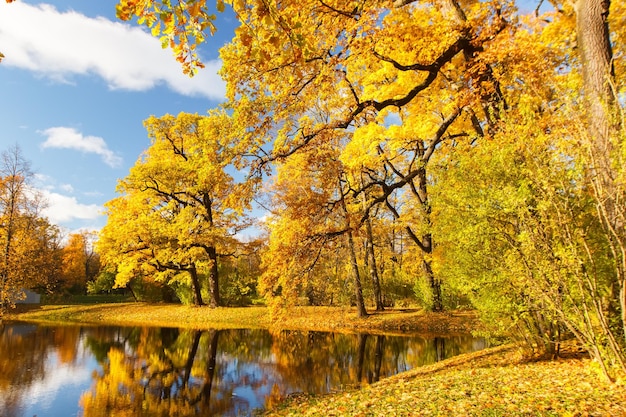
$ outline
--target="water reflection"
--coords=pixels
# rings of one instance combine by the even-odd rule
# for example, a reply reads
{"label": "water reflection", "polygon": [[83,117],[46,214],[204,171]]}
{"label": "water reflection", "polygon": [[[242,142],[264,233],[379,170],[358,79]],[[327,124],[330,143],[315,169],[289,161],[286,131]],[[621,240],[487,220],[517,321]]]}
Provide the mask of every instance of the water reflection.
{"label": "water reflection", "polygon": [[40,415],[51,416],[146,416],[249,415],[256,409],[271,407],[287,395],[296,392],[323,393],[377,380],[418,366],[484,347],[483,341],[470,337],[430,338],[287,331],[273,333],[263,330],[185,330],[165,328],[75,327],[47,327],[18,324],[0,325],[0,415],[7,417]]}

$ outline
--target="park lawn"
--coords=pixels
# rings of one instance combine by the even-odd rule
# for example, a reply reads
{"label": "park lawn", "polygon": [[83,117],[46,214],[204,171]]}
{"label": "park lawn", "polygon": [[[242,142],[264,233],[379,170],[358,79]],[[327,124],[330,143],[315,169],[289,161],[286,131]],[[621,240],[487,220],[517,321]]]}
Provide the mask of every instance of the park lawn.
{"label": "park lawn", "polygon": [[[564,416],[626,416],[626,380],[612,384],[603,379],[594,364],[573,342],[568,342],[563,358],[551,361],[528,359],[512,344],[454,357],[436,364],[412,370],[361,388],[334,394],[316,396],[294,395],[265,412],[270,416]],[[414,333],[449,334],[468,332],[479,328],[475,315],[466,311],[430,313],[419,310],[394,309],[372,314],[366,318],[357,317],[355,309],[324,307],[296,307],[272,321],[267,307],[216,308],[198,307],[164,304],[116,303],[112,304],[23,306],[7,315],[4,319],[55,324],[85,324],[163,326],[201,329],[218,328],[275,328],[345,332],[366,331],[370,333]]]}
{"label": "park lawn", "polygon": [[372,312],[367,318],[358,318],[355,308],[329,307],[293,307],[278,317],[272,318],[268,308],[263,306],[214,308],[187,306],[176,304],[133,303],[100,304],[21,306],[5,315],[4,319],[56,324],[71,323],[134,326],[152,326],[203,329],[246,328],[276,328],[344,332],[366,331],[372,333],[424,333],[445,334],[468,333],[477,328],[478,324],[476,317],[472,312],[460,311],[441,313],[431,313],[418,309],[391,309],[380,312]]}

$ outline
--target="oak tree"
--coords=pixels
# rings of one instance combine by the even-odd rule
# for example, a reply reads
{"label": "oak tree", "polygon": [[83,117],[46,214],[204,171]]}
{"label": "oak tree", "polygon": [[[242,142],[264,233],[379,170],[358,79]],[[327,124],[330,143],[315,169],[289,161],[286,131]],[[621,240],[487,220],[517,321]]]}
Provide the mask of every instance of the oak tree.
{"label": "oak tree", "polygon": [[137,274],[153,274],[157,279],[175,285],[178,280],[187,281],[180,274],[186,274],[190,278],[194,304],[203,305],[201,276],[207,275],[210,305],[215,307],[221,305],[219,290],[218,263],[221,256],[235,254],[237,242],[235,235],[250,224],[243,212],[249,207],[252,189],[250,184],[235,181],[232,165],[237,155],[231,151],[236,137],[229,118],[224,112],[214,111],[208,117],[182,113],[177,116],[152,117],[145,122],[152,144],[131,170],[130,175],[119,183],[118,192],[123,195],[107,204],[109,220],[100,237],[99,249],[108,264],[117,265],[117,285],[123,285]]}

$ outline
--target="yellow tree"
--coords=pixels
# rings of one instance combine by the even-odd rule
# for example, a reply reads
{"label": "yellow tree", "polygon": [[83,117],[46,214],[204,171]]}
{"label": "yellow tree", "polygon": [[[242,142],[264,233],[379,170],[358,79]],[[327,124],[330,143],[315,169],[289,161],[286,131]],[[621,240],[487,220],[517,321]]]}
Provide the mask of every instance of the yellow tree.
{"label": "yellow tree", "polygon": [[[108,217],[106,226],[100,231],[96,249],[100,255],[105,272],[112,275],[112,282],[104,284],[105,288],[111,285],[115,288],[126,288],[131,291],[135,299],[143,298],[147,288],[155,287],[161,290],[160,299],[167,301],[172,301],[172,290],[169,275],[162,273],[157,273],[157,265],[151,265],[154,257],[153,252],[147,244],[143,245],[138,244],[143,240],[147,240],[151,233],[151,222],[147,221],[144,210],[151,202],[147,199],[142,199],[136,194],[127,194],[114,199],[106,203]],[[128,236],[132,236],[135,238],[124,241],[122,236],[115,232],[123,230]]]}
{"label": "yellow tree", "polygon": [[[524,21],[524,30],[517,30],[514,44],[499,46],[514,56],[516,50],[525,50],[524,61],[509,59],[502,60],[504,84],[509,85],[507,99],[511,105],[493,139],[459,147],[447,157],[436,161],[439,166],[437,195],[439,202],[434,208],[439,221],[436,226],[442,239],[436,254],[438,271],[458,286],[485,315],[491,325],[501,326],[510,333],[513,328],[532,347],[558,354],[559,336],[565,328],[585,345],[604,373],[611,378],[625,370],[626,361],[620,288],[623,284],[623,254],[619,240],[621,214],[623,210],[623,131],[609,125],[610,143],[598,136],[601,120],[612,120],[608,115],[589,119],[589,113],[599,109],[588,100],[601,100],[603,111],[615,109],[616,104],[586,92],[585,59],[580,57],[581,50],[574,9],[566,5],[561,11]],[[623,8],[616,7],[608,22],[623,22]],[[624,78],[617,73],[613,89],[623,92]],[[623,54],[617,53],[616,68],[623,68]],[[610,74],[606,68],[594,75]]]}
{"label": "yellow tree", "polygon": [[[293,302],[301,293],[307,294],[310,300],[314,298],[311,293],[316,290],[315,286],[330,286],[328,269],[321,260],[339,244],[344,247],[343,253],[349,259],[347,270],[339,275],[351,277],[354,285],[354,298],[360,316],[366,316],[361,280],[354,241],[359,226],[357,217],[348,200],[349,186],[337,153],[336,138],[326,141],[319,141],[317,145],[292,156],[277,166],[277,173],[271,187],[274,214],[268,223],[270,235],[268,249],[263,255],[264,271],[261,281],[261,291],[271,299]],[[314,277],[319,274],[326,278],[318,284]]]}
{"label": "yellow tree", "polygon": [[[372,169],[373,164],[354,157],[368,153],[378,157],[376,173],[363,189],[376,191],[367,195],[371,205],[385,204],[421,250],[424,268],[434,293],[434,309],[438,308],[439,282],[433,270],[432,202],[429,197],[428,166],[435,150],[440,153],[451,139],[493,137],[498,133],[498,121],[509,100],[516,101],[521,91],[541,91],[541,97],[532,111],[543,112],[557,101],[557,97],[537,82],[545,70],[565,74],[577,63],[565,62],[555,65],[548,44],[580,52],[589,111],[591,173],[597,193],[598,207],[619,263],[616,273],[622,313],[626,315],[623,264],[624,254],[621,191],[612,184],[613,178],[622,178],[610,165],[621,166],[619,135],[610,139],[611,104],[611,46],[619,48],[619,42],[610,43],[608,21],[624,21],[608,8],[623,8],[622,2],[603,2],[596,0],[565,1],[559,17],[576,17],[578,42],[559,36],[553,24],[543,30],[544,21],[526,33],[518,31],[518,18],[512,2],[492,1],[477,3],[454,0],[432,2],[404,0],[390,4],[381,2],[232,2],[243,24],[233,43],[223,50],[224,73],[239,121],[255,133],[248,138],[248,145],[263,150],[266,143],[273,143],[273,154],[267,159],[287,157],[310,143],[314,137],[329,129],[355,128],[355,147],[343,158]],[[412,204],[410,212],[402,212],[388,203],[396,192]],[[322,121],[309,116],[312,108],[324,108],[328,117]],[[531,67],[522,80],[512,68]],[[616,24],[613,30],[621,40],[624,25]],[[543,39],[532,38],[532,30],[547,34]],[[531,94],[522,99],[523,109],[528,110]],[[546,60],[552,64],[538,66]],[[536,49],[548,55],[535,54]],[[617,59],[617,68],[624,65]]]}
{"label": "yellow tree", "polygon": [[93,280],[98,273],[100,268],[98,255],[95,251],[96,232],[84,231],[70,234],[67,244],[63,247],[62,252],[63,283],[66,288],[80,291],[84,291],[88,282]]}
{"label": "yellow tree", "polygon": [[99,250],[107,264],[118,266],[117,285],[125,285],[135,274],[154,274],[164,280],[179,279],[182,272],[190,277],[194,304],[203,305],[201,275],[206,272],[211,306],[220,306],[218,270],[219,257],[235,254],[236,248],[236,234],[250,224],[243,213],[249,206],[252,188],[249,183],[237,183],[233,177],[236,173],[233,164],[238,156],[231,150],[236,137],[228,115],[216,110],[207,117],[182,113],[177,116],[152,117],[145,122],[152,144],[131,170],[130,175],[119,183],[118,190],[123,195],[107,204],[109,221],[100,235]]}

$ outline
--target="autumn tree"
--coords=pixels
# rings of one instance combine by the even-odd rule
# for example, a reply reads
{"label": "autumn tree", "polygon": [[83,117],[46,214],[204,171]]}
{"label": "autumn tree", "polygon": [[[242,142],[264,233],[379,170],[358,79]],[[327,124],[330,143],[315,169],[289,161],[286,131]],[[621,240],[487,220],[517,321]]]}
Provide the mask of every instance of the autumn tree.
{"label": "autumn tree", "polygon": [[131,170],[130,175],[119,183],[118,192],[123,195],[107,204],[109,220],[100,237],[99,250],[107,264],[117,266],[117,285],[123,286],[136,275],[152,274],[158,280],[174,285],[190,282],[194,304],[203,305],[202,276],[207,275],[210,305],[214,307],[221,305],[219,290],[218,265],[220,257],[237,254],[237,233],[249,225],[243,212],[249,207],[251,184],[236,183],[232,166],[237,155],[232,150],[236,137],[229,116],[216,110],[208,116],[185,114],[174,116],[152,117],[145,122],[152,144]]}
{"label": "autumn tree", "polygon": [[2,250],[0,254],[0,314],[22,295],[24,289],[45,288],[49,277],[55,274],[57,264],[55,254],[59,244],[59,230],[41,216],[40,211],[43,205],[43,199],[31,185],[32,175],[29,163],[24,158],[20,149],[17,145],[2,153],[0,165],[0,236],[2,240]]}
{"label": "autumn tree", "polygon": [[19,232],[18,237],[20,245],[16,253],[21,264],[22,271],[21,273],[28,277],[32,277],[32,283],[24,288],[30,288],[41,293],[51,293],[56,289],[55,285],[58,279],[62,274],[62,261],[61,257],[62,241],[62,234],[58,226],[51,224],[47,218],[37,216],[28,220],[24,229]]}
{"label": "autumn tree", "polygon": [[[443,236],[437,255],[440,271],[450,283],[460,286],[492,326],[496,326],[525,340],[529,347],[557,355],[560,335],[566,332],[576,336],[587,349],[607,376],[614,377],[625,369],[623,322],[619,297],[621,282],[622,253],[615,228],[611,228],[608,213],[622,201],[623,183],[616,179],[622,176],[622,151],[599,153],[594,134],[596,119],[587,119],[592,108],[583,92],[585,86],[584,63],[576,54],[576,16],[572,8],[566,8],[525,22],[525,28],[516,32],[518,45],[536,45],[525,56],[525,62],[503,61],[505,78],[514,77],[518,86],[509,90],[507,98],[513,105],[505,114],[493,141],[480,141],[469,147],[459,147],[451,157],[437,161],[441,169],[438,193],[444,205],[435,208],[440,219],[437,225],[439,235]],[[612,132],[611,146],[620,149],[623,145],[623,132],[616,130]],[[615,89],[623,88],[623,81],[616,77]],[[608,163],[600,163],[597,157],[600,153]]]}
{"label": "autumn tree", "polygon": [[95,250],[95,243],[96,235],[94,232],[84,231],[82,232],[69,234],[68,243],[62,248],[63,266],[63,286],[69,290],[84,292],[88,282],[93,281],[99,272],[99,257]]}
{"label": "autumn tree", "polygon": [[[591,183],[597,214],[603,228],[607,246],[611,249],[613,259],[611,271],[613,275],[611,294],[612,300],[607,301],[608,314],[603,314],[602,307],[597,313],[602,325],[602,336],[607,339],[603,346],[597,346],[591,332],[583,337],[584,341],[595,349],[594,356],[607,362],[609,366],[618,362],[622,371],[626,372],[626,186],[624,180],[624,150],[625,128],[623,117],[623,100],[621,108],[618,98],[619,93],[623,91],[624,84],[615,78],[610,22],[611,1],[579,0],[575,3],[576,21],[576,28],[582,76],[582,91],[587,110],[583,115],[586,126],[586,135],[581,133],[581,143],[589,153],[586,159],[588,179]],[[612,312],[621,311],[621,328],[617,333],[611,328]],[[623,30],[624,9],[622,4],[620,12],[613,21],[617,30]],[[605,375],[610,373],[605,369]]]}
{"label": "autumn tree", "polygon": [[[433,272],[430,260],[434,246],[430,225],[427,165],[434,151],[442,148],[441,143],[453,138],[482,136],[496,125],[498,108],[505,106],[492,66],[497,56],[486,52],[497,37],[508,37],[512,11],[511,3],[488,4],[473,8],[463,3],[452,2],[448,5],[410,2],[389,9],[385,3],[369,2],[348,7],[338,3],[282,3],[278,4],[253,3],[237,11],[244,24],[238,29],[236,39],[221,51],[225,64],[223,74],[228,83],[229,95],[242,122],[254,128],[253,147],[260,142],[273,143],[273,152],[267,159],[288,157],[313,142],[314,138],[330,130],[354,129],[353,139],[346,145],[343,158],[353,168],[363,168],[369,173],[359,193],[367,193],[369,210],[379,205],[389,208],[409,228],[414,244],[422,250],[423,276],[431,285],[434,310],[442,309],[440,282]],[[398,208],[387,204],[395,192],[414,199],[415,213],[402,214]],[[326,118],[311,117],[311,109],[322,109]]]}
{"label": "autumn tree", "polygon": [[[263,254],[264,271],[261,280],[261,290],[271,302],[282,301],[291,303],[304,293],[312,304],[316,303],[314,293],[327,291],[338,292],[336,287],[329,288],[331,282],[330,276],[339,276],[339,282],[343,282],[345,277],[350,277],[354,288],[353,297],[360,315],[366,315],[359,265],[357,258],[355,240],[359,227],[359,216],[355,215],[354,206],[347,195],[350,188],[338,157],[337,139],[329,139],[293,156],[277,166],[277,173],[271,186],[272,202],[272,216],[268,222],[270,236],[267,250]],[[338,246],[343,247],[340,257],[344,260],[337,274],[324,261],[329,254],[336,250]]]}

